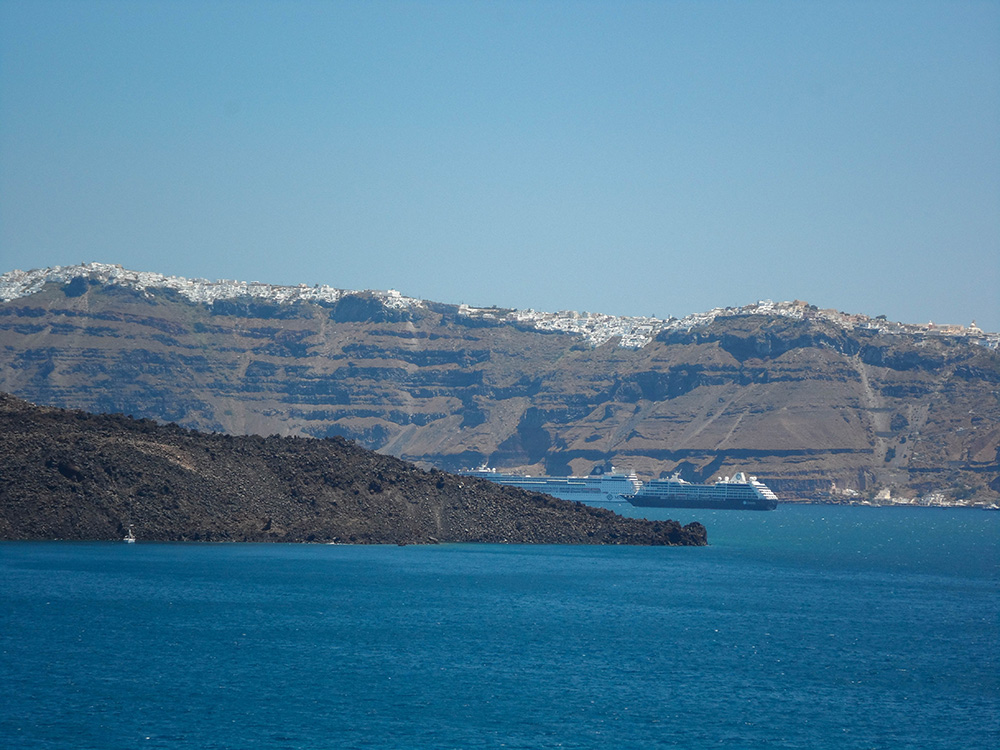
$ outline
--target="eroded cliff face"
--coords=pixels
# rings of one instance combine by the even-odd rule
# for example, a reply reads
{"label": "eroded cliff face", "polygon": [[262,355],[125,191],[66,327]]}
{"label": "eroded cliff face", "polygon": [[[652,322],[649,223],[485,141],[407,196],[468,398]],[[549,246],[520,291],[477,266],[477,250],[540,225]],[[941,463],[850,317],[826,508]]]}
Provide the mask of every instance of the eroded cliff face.
{"label": "eroded cliff face", "polygon": [[38,403],[147,417],[208,431],[324,437],[338,435],[420,464],[451,470],[481,464],[560,474],[588,472],[595,463],[612,462],[650,479],[680,468],[687,479],[698,480],[743,469],[762,476],[784,499],[840,497],[845,489],[868,495],[889,488],[894,496],[919,497],[934,493],[957,499],[994,502],[1000,490],[1000,359],[997,352],[965,338],[846,327],[816,315],[722,314],[697,325],[664,327],[627,349],[615,337],[595,347],[581,336],[517,322],[506,310],[468,315],[460,307],[430,303],[395,307],[373,293],[343,293],[332,299],[277,301],[248,296],[197,303],[169,288],[135,289],[82,279],[43,285],[37,291],[0,305],[0,388]]}

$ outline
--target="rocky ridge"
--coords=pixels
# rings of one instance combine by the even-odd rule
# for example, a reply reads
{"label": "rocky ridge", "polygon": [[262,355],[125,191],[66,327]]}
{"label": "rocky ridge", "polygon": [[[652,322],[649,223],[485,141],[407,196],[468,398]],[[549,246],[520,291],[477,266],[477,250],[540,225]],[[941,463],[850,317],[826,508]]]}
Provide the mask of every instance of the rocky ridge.
{"label": "rocky ridge", "polygon": [[408,544],[450,542],[681,545],[703,545],[706,541],[704,526],[628,519],[604,510],[435,470],[427,472],[395,458],[367,451],[341,438],[312,439],[206,434],[144,420],[35,406],[0,393],[0,539],[121,540],[131,527],[138,540],[177,541],[258,541]]}
{"label": "rocky ridge", "polygon": [[[457,306],[458,316],[487,323],[520,325],[544,332],[560,332],[579,336],[594,348],[614,339],[619,347],[641,349],[664,332],[685,331],[709,325],[718,318],[757,315],[776,315],[798,320],[811,319],[828,321],[846,330],[857,328],[885,333],[963,337],[993,349],[1000,347],[1000,333],[983,332],[973,323],[968,327],[960,325],[909,324],[887,321],[884,316],[872,317],[816,307],[800,301],[776,302],[765,300],[743,306],[719,308],[678,318],[663,319],[639,316],[618,316],[599,313],[569,311],[551,312],[474,307],[463,304]],[[435,303],[402,295],[397,290],[345,290],[323,285],[280,286],[253,281],[191,279],[148,272],[131,271],[115,264],[84,263],[26,271],[14,270],[0,275],[0,303],[37,293],[48,283],[69,283],[80,278],[106,285],[116,285],[146,293],[159,289],[175,291],[190,301],[209,305],[222,300],[250,299],[284,305],[305,302],[335,304],[346,296],[367,294],[389,310],[427,308]]]}

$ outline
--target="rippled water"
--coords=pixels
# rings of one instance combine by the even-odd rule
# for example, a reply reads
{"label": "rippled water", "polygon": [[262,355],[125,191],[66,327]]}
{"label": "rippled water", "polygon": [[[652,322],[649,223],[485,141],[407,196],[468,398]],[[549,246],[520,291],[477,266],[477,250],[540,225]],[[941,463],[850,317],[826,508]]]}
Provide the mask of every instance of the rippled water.
{"label": "rippled water", "polygon": [[772,513],[645,510],[649,514],[704,522],[709,529],[709,548],[642,548],[470,545],[383,547],[261,545],[0,543],[0,746],[16,748],[460,748],[473,747],[1000,748],[1000,514],[979,511],[781,506]]}

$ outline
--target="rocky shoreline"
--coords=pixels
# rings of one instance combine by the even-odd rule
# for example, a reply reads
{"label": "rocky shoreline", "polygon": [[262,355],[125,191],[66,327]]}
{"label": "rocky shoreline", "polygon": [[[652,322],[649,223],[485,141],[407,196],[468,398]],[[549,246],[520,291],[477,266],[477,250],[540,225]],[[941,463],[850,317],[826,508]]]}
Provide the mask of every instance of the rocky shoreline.
{"label": "rocky shoreline", "polygon": [[138,541],[209,541],[392,544],[463,542],[557,544],[705,545],[708,539],[703,525],[624,518],[606,510],[434,470],[426,471],[401,460],[369,451],[341,438],[318,439],[210,434],[126,417],[36,406],[0,393],[0,540],[121,540],[131,527]]}

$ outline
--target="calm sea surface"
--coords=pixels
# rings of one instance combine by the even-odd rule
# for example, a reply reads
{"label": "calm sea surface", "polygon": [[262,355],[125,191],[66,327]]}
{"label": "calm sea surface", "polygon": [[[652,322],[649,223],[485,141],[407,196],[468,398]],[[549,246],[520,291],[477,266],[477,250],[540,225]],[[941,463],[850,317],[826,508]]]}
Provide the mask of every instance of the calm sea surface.
{"label": "calm sea surface", "polygon": [[703,521],[709,529],[709,548],[638,548],[465,545],[390,547],[276,545],[0,543],[0,748],[670,748],[999,748],[1000,732],[1000,513],[937,509],[893,509],[782,505],[771,513],[650,510],[646,515]]}

